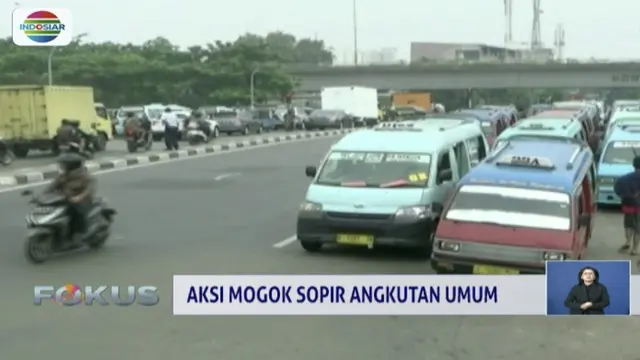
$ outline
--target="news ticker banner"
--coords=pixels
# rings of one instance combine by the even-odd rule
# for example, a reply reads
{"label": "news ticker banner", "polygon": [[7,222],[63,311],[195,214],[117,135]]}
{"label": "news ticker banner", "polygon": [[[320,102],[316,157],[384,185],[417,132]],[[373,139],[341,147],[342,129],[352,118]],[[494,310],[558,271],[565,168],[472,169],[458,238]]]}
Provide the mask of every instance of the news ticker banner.
{"label": "news ticker banner", "polygon": [[[571,272],[572,283],[559,286],[550,283],[545,275],[380,275],[241,275],[197,276],[176,275],[173,279],[173,315],[528,315],[569,314],[563,303],[572,286],[577,284],[576,272]],[[630,277],[628,272],[626,277],[616,280],[611,279],[608,285],[613,311],[605,310],[606,314],[613,313],[619,315],[640,314],[640,276]],[[547,286],[556,289],[547,294]],[[636,299],[637,305],[629,300]],[[627,291],[618,290],[626,287]]]}

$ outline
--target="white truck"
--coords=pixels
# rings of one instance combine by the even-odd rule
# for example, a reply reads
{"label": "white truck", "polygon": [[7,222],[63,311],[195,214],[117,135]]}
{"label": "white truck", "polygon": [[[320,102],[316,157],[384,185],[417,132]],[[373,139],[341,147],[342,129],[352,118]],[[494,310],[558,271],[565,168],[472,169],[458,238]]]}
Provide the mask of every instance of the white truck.
{"label": "white truck", "polygon": [[343,87],[326,87],[321,90],[321,108],[324,110],[340,110],[344,111],[353,118],[356,124],[362,126],[375,126],[378,122],[378,98],[377,89],[373,88],[360,87],[356,86],[347,86]]}

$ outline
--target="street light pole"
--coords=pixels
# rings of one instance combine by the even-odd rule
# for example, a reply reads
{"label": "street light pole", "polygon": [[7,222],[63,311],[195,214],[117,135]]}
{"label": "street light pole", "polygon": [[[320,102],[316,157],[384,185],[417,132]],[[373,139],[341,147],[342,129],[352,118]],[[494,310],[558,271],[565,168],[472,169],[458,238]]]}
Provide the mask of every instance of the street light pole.
{"label": "street light pole", "polygon": [[[53,77],[52,64],[53,56],[58,47],[52,47],[49,53],[48,58],[47,66],[48,78],[48,84],[49,86],[53,85]],[[82,33],[75,36],[72,41],[78,41],[78,42],[82,40],[82,38],[88,35],[87,33]]]}
{"label": "street light pole", "polygon": [[53,85],[53,79],[52,66],[52,62],[53,56],[57,48],[58,47],[52,47],[49,53],[48,58],[48,85],[51,86]]}
{"label": "street light pole", "polygon": [[259,70],[259,68],[255,68],[252,72],[250,76],[250,102],[252,110],[254,108],[255,90],[255,77]]}
{"label": "street light pole", "polygon": [[358,67],[358,34],[357,13],[357,0],[353,0],[352,2],[353,22],[353,32],[354,54],[354,66]]}

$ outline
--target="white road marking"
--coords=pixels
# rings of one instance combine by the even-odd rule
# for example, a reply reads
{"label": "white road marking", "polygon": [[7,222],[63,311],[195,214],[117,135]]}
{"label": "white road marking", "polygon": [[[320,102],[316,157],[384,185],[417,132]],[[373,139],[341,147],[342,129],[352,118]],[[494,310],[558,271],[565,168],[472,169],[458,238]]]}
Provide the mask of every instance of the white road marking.
{"label": "white road marking", "polygon": [[239,173],[227,173],[219,175],[214,178],[214,181],[218,181],[226,179],[233,177],[236,177],[242,174]]}
{"label": "white road marking", "polygon": [[298,235],[293,235],[279,242],[274,244],[273,247],[279,249],[283,248],[298,241],[297,236]]}
{"label": "white road marking", "polygon": [[[92,172],[92,175],[100,175],[129,170],[133,170],[154,166],[174,163],[180,161],[185,161],[204,158],[203,157],[219,156],[237,152],[253,151],[252,150],[260,148],[280,146],[300,142],[327,139],[340,135],[336,134],[336,135],[317,137],[297,139],[265,144],[243,147],[219,152],[199,154],[199,155],[173,159],[154,162],[119,168],[116,168]],[[39,182],[2,188],[0,188],[0,194],[7,193],[47,184],[51,182],[51,180],[48,180]]]}

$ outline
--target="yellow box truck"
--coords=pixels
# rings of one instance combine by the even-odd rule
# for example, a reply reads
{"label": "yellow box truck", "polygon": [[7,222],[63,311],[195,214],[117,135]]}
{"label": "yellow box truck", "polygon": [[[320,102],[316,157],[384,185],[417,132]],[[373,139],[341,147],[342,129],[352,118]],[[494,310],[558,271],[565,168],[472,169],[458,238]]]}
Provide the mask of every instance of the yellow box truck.
{"label": "yellow box truck", "polygon": [[26,157],[30,150],[48,150],[57,151],[55,136],[62,119],[78,120],[83,131],[97,135],[96,147],[100,150],[104,150],[106,143],[111,137],[110,125],[105,127],[103,121],[108,121],[97,116],[94,106],[93,90],[91,87],[67,86],[15,85],[11,86],[0,86],[0,135],[11,143],[17,157]]}
{"label": "yellow box truck", "polygon": [[426,111],[430,110],[432,102],[431,101],[431,93],[401,92],[392,94],[392,104],[395,106],[418,106]]}

